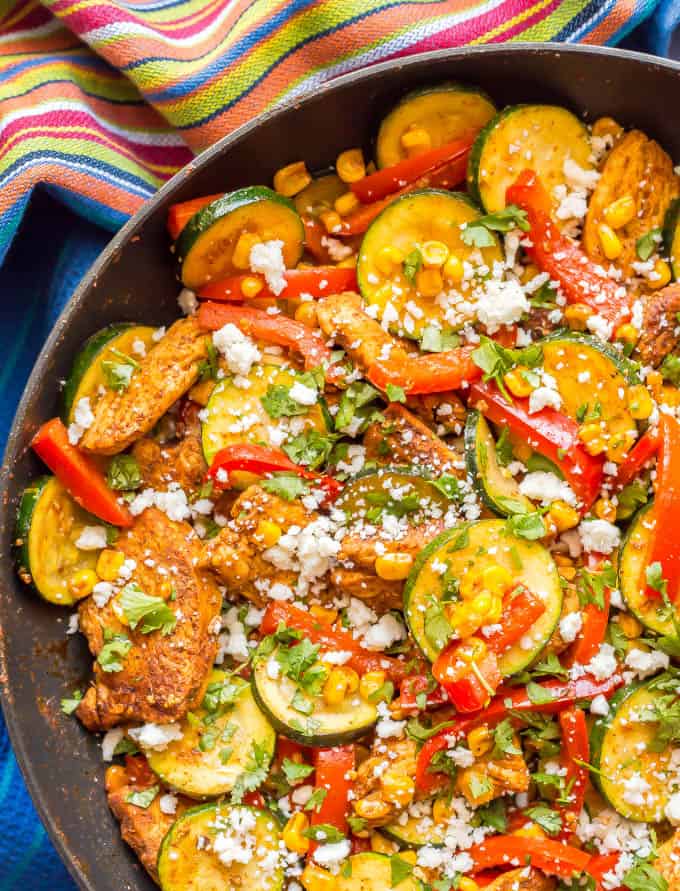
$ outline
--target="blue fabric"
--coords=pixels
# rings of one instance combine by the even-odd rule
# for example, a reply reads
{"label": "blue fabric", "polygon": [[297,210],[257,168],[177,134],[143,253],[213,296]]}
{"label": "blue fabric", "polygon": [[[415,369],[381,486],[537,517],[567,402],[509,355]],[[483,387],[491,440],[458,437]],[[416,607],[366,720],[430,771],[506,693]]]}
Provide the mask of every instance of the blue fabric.
{"label": "blue fabric", "polygon": [[[4,358],[0,370],[0,447],[4,444],[16,406],[38,351],[52,327],[60,311],[91,264],[123,221],[119,215],[59,192],[38,187],[34,191],[16,237],[0,271],[0,355]],[[32,805],[10,747],[4,722],[0,712],[0,891],[75,891],[76,887],[51,845]],[[673,30],[680,22],[680,0],[662,0],[658,14],[647,26],[625,39],[625,46],[667,55]]]}

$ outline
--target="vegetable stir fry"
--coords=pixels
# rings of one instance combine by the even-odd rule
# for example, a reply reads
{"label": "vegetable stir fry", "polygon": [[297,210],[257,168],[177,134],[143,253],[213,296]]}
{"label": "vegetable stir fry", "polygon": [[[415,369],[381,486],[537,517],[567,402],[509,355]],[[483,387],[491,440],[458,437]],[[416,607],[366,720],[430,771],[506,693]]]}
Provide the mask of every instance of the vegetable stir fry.
{"label": "vegetable stir fry", "polygon": [[50,603],[73,608],[68,633],[83,632],[94,659],[92,681],[85,690],[65,691],[61,709],[101,736],[108,802],[126,840],[163,891],[301,891],[568,891],[666,891],[680,888],[680,536],[680,243],[680,170],[656,142],[605,117],[588,127],[564,107],[524,104],[500,109],[476,87],[443,83],[408,95],[381,122],[371,155],[356,146],[339,155],[333,172],[314,176],[299,159],[276,171],[272,182],[174,205],[167,216],[183,314],[165,330],[140,322],[108,326],[85,342],[64,388],[62,413],[38,430],[32,446],[49,470],[25,491],[19,508],[15,551],[20,578]]}

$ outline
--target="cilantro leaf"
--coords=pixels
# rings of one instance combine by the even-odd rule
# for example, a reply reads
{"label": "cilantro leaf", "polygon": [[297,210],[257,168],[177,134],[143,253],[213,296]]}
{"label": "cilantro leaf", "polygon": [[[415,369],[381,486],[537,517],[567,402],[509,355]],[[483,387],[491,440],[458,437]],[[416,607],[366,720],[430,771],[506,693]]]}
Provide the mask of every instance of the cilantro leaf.
{"label": "cilantro leaf", "polygon": [[514,738],[515,732],[511,719],[506,718],[496,726],[493,733],[494,741],[494,752],[501,755],[521,755],[523,750],[515,744]]}
{"label": "cilantro leaf", "polygon": [[111,629],[104,629],[104,643],[97,657],[97,661],[103,671],[109,673],[121,671],[123,667],[121,659],[124,659],[132,647],[132,643],[125,634],[118,634],[111,631]]}
{"label": "cilantro leaf", "polygon": [[158,785],[153,786],[140,791],[131,791],[126,797],[126,802],[142,809],[147,809],[151,804],[160,790]]}
{"label": "cilantro leaf", "polygon": [[663,594],[667,594],[667,580],[663,578],[662,571],[662,566],[660,562],[656,561],[646,567],[646,579],[648,586],[659,593]]}
{"label": "cilantro leaf", "polygon": [[433,325],[429,325],[422,331],[420,343],[421,350],[425,352],[433,352],[437,353],[457,348],[460,344],[460,335],[454,332],[445,330]]}
{"label": "cilantro leaf", "polygon": [[268,479],[262,481],[260,485],[266,491],[271,494],[276,495],[287,501],[292,501],[310,492],[310,486],[305,480],[294,474],[279,473]]}
{"label": "cilantro leaf", "polygon": [[406,879],[410,877],[413,871],[413,864],[405,860],[397,854],[393,854],[390,858],[391,878],[390,887],[393,888],[397,886]]}
{"label": "cilantro leaf", "polygon": [[631,891],[668,891],[669,886],[667,881],[650,862],[643,861],[632,867],[626,874],[623,879],[623,886]]}
{"label": "cilantro leaf", "polygon": [[389,401],[393,402],[406,403],[406,395],[404,389],[401,387],[388,383],[386,386],[386,394]]}
{"label": "cilantro leaf", "polygon": [[336,430],[343,431],[349,428],[356,416],[361,417],[363,423],[369,419],[366,412],[362,413],[361,409],[365,408],[380,397],[380,392],[368,383],[356,381],[343,391],[334,423]]}
{"label": "cilantro leaf", "polygon": [[311,428],[294,437],[280,447],[293,462],[304,465],[311,469],[315,469],[327,462],[333,447],[336,437],[335,435],[325,436],[315,429]]}
{"label": "cilantro leaf", "polygon": [[68,715],[72,715],[78,707],[83,697],[83,693],[76,689],[73,693],[71,698],[66,697],[61,699],[60,705],[62,713]]}
{"label": "cilantro leaf", "polygon": [[416,247],[407,254],[403,262],[403,272],[404,276],[411,285],[415,284],[415,279],[418,272],[422,267],[423,263],[422,252]]}
{"label": "cilantro leaf", "polygon": [[232,790],[231,797],[232,803],[241,803],[245,794],[255,790],[266,780],[269,768],[270,754],[265,743],[259,744],[254,740],[252,747],[251,757],[245,769],[237,779]]}
{"label": "cilantro leaf", "polygon": [[636,243],[636,252],[641,261],[646,261],[654,254],[661,239],[661,228],[657,227],[650,230],[639,238]]}
{"label": "cilantro leaf", "polygon": [[549,835],[557,835],[560,831],[562,827],[562,819],[559,813],[546,805],[539,804],[528,809],[525,813]]}
{"label": "cilantro leaf", "polygon": [[348,816],[347,820],[352,833],[356,834],[361,832],[365,830],[367,826],[367,822],[365,819],[352,814]]}
{"label": "cilantro leaf", "polygon": [[489,827],[500,833],[506,833],[508,825],[506,805],[503,799],[499,798],[478,809],[475,813],[476,820],[478,820],[480,825]]}
{"label": "cilantro leaf", "polygon": [[125,354],[116,349],[112,348],[108,351],[121,361],[115,363],[111,360],[106,360],[102,361],[101,366],[105,381],[108,388],[118,392],[126,390],[130,383],[134,371],[140,367],[138,362],[128,355]]}
{"label": "cilantro leaf", "polygon": [[539,511],[532,512],[510,516],[506,521],[505,525],[508,532],[513,535],[530,540],[536,540],[545,536],[546,532],[545,522]]}
{"label": "cilantro leaf", "polygon": [[490,231],[507,232],[514,228],[519,228],[523,231],[529,231],[530,227],[527,218],[526,212],[515,205],[509,205],[498,212],[485,215],[469,223],[462,229],[461,238],[463,242],[469,246],[480,247],[494,246],[495,241]]}
{"label": "cilantro leaf", "polygon": [[294,785],[307,777],[314,772],[314,767],[308,764],[298,763],[286,757],[282,761],[282,770],[289,784]]}
{"label": "cilantro leaf", "polygon": [[539,705],[551,702],[553,698],[552,692],[541,685],[531,681],[526,686],[527,696],[532,703]]}
{"label": "cilantro leaf", "polygon": [[138,462],[132,455],[124,454],[119,454],[112,457],[107,472],[107,482],[110,488],[117,490],[134,490],[140,488],[143,482]]}
{"label": "cilantro leaf", "polygon": [[302,832],[303,836],[321,844],[333,844],[345,840],[345,834],[331,824],[324,823],[320,823],[309,827]]}
{"label": "cilantro leaf", "polygon": [[306,414],[309,410],[309,406],[301,404],[290,396],[290,387],[282,384],[270,384],[265,395],[260,398],[260,401],[269,416],[274,419],[278,419],[282,417],[286,417]]}
{"label": "cilantro leaf", "polygon": [[669,354],[664,359],[659,369],[664,378],[676,387],[680,387],[680,356]]}
{"label": "cilantro leaf", "polygon": [[323,803],[328,793],[328,789],[320,787],[314,790],[314,791],[304,806],[303,810],[317,812]]}
{"label": "cilantro leaf", "polygon": [[144,593],[135,582],[130,582],[122,590],[119,596],[118,601],[130,626],[134,631],[142,621],[141,631],[144,635],[160,629],[163,635],[168,635],[174,630],[177,620],[176,615],[162,598]]}
{"label": "cilantro leaf", "polygon": [[218,369],[218,355],[217,350],[213,342],[212,337],[206,337],[205,341],[207,357],[199,363],[199,378],[200,382],[204,382],[217,379]]}

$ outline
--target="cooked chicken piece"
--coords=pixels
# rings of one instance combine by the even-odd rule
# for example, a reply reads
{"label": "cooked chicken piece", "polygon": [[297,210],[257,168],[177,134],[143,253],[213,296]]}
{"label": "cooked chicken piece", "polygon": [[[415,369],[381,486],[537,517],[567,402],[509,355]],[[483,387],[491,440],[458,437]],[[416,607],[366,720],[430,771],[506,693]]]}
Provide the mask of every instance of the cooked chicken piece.
{"label": "cooked chicken piece", "polygon": [[444,529],[444,521],[431,520],[421,525],[410,527],[405,537],[395,540],[383,540],[379,534],[368,535],[350,532],[343,538],[337,558],[337,564],[331,571],[331,583],[339,595],[344,593],[368,602],[371,607],[379,613],[395,608],[401,609],[403,605],[403,581],[388,581],[381,578],[376,574],[375,563],[378,553],[376,546],[380,543],[380,554],[397,552],[410,554],[414,557]]}
{"label": "cooked chicken piece", "polygon": [[416,745],[413,740],[407,739],[391,742],[388,747],[380,738],[375,740],[372,752],[366,760],[361,763],[357,769],[353,788],[354,796],[352,804],[355,814],[365,821],[367,830],[390,823],[408,806],[414,795],[407,801],[402,797],[403,803],[396,803],[394,799],[386,790],[395,778],[407,778],[413,781],[416,771]]}
{"label": "cooked chicken piece", "polygon": [[637,261],[637,242],[640,237],[663,225],[665,213],[671,201],[678,196],[680,181],[674,172],[672,160],[660,146],[640,131],[632,130],[611,151],[603,166],[600,179],[590,199],[583,234],[583,244],[587,254],[594,261],[608,269],[610,261],[605,257],[599,235],[599,226],[606,222],[604,211],[614,201],[624,196],[633,196],[637,212],[630,222],[616,231],[623,244],[623,251],[614,263],[627,277],[634,273],[632,264]]}
{"label": "cooked chicken piece", "polygon": [[382,421],[375,422],[368,427],[364,436],[367,458],[383,463],[403,465],[416,465],[437,474],[445,473],[460,477],[465,476],[465,466],[463,457],[432,432],[428,427],[400,403],[392,403],[384,411]]}
{"label": "cooked chicken piece", "polygon": [[[580,611],[580,603],[576,586],[569,584],[563,588],[563,600],[560,621],[568,615]],[[560,623],[558,622],[552,636],[546,645],[539,658],[543,660],[551,653],[559,656],[563,652],[569,647],[571,642],[564,640],[560,631]]]}
{"label": "cooked chicken piece", "polygon": [[[259,606],[267,604],[273,584],[281,584],[295,591],[299,576],[298,570],[279,567],[274,561],[280,556],[276,549],[277,525],[282,535],[293,528],[302,529],[318,518],[318,514],[307,510],[299,500],[286,501],[254,484],[244,491],[232,506],[230,520],[217,536],[205,544],[201,558],[201,565],[214,571],[231,592],[240,594]],[[326,580],[320,579],[315,587],[323,588]],[[284,558],[278,563],[288,563]]]}
{"label": "cooked chicken piece", "polygon": [[539,871],[522,867],[521,869],[511,870],[500,875],[486,887],[486,891],[553,891],[556,887],[556,880],[543,874]]}
{"label": "cooked chicken piece", "polygon": [[[530,781],[530,773],[522,755],[505,755],[501,757],[496,756],[492,746],[486,754],[476,757],[475,763],[458,771],[455,782],[457,791],[462,794],[471,805],[478,807],[510,792],[515,793],[528,791]],[[515,734],[514,743],[517,748],[521,749],[519,737]]]}
{"label": "cooked chicken piece", "polygon": [[198,377],[200,362],[207,357],[207,335],[194,316],[178,320],[172,325],[159,343],[141,360],[139,369],[134,372],[127,388],[121,391],[108,391],[97,403],[94,410],[94,423],[86,431],[80,443],[81,447],[91,452],[108,455],[119,453],[150,431],[155,424],[180,397],[191,387]]}
{"label": "cooked chicken piece", "polygon": [[669,891],[677,891],[680,887],[680,829],[678,829],[671,838],[658,848],[658,857],[654,865],[668,883],[668,887]]}
{"label": "cooked chicken piece", "polygon": [[411,396],[407,397],[407,408],[428,426],[431,430],[436,431],[443,428],[445,434],[453,433],[457,435],[462,433],[466,417],[466,409],[459,397],[453,392],[440,393]]}
{"label": "cooked chicken piece", "polygon": [[380,324],[365,313],[362,308],[362,299],[357,293],[345,292],[329,296],[317,304],[317,319],[324,334],[342,347],[359,369],[365,372],[383,352],[395,348],[401,349],[397,340],[383,329]]}
{"label": "cooked chicken piece", "polygon": [[95,685],[89,688],[77,711],[78,716],[89,730],[104,730],[126,721],[166,723],[180,719],[201,700],[205,683],[216,653],[221,597],[214,578],[196,566],[200,553],[200,543],[190,526],[183,522],[174,522],[156,508],[149,508],[137,518],[134,525],[119,537],[116,547],[135,565],[130,579],[148,596],[159,596],[168,601],[177,617],[175,628],[165,635],[159,630],[143,634],[141,621],[134,630],[121,621],[117,593],[100,608],[90,596],[79,607],[79,622],[94,656],[98,656],[112,634],[121,635],[131,644],[130,650],[119,656],[121,671],[105,671],[98,661],[94,663]]}
{"label": "cooked chicken piece", "polygon": [[161,446],[154,440],[147,438],[139,440],[133,447],[132,454],[139,465],[144,487],[149,487],[157,491],[166,491],[170,483],[178,483],[186,493],[195,493],[200,489],[207,469],[200,442],[196,436],[189,436],[175,445]]}
{"label": "cooked chicken piece", "polygon": [[643,297],[643,320],[641,337],[637,345],[643,364],[658,367],[666,356],[676,350],[680,342],[680,326],[678,322],[678,312],[680,312],[680,284],[676,283]]}
{"label": "cooked chicken piece", "polygon": [[157,861],[159,850],[163,839],[175,820],[189,807],[196,803],[180,796],[177,797],[176,813],[167,815],[160,809],[160,800],[162,793],[158,794],[146,809],[128,802],[128,797],[133,793],[149,788],[149,782],[134,779],[126,774],[123,769],[117,766],[106,773],[106,790],[109,807],[120,823],[122,838],[133,850],[154,881],[158,882]]}

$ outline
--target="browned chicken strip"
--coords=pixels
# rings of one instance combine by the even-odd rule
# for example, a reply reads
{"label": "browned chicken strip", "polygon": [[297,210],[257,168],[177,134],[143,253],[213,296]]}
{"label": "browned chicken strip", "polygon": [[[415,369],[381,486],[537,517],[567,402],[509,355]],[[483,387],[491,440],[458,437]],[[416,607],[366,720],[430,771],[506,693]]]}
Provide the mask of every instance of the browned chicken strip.
{"label": "browned chicken strip", "polygon": [[463,457],[432,432],[428,427],[400,403],[391,403],[384,412],[382,421],[378,421],[369,426],[364,437],[364,442],[367,452],[367,457],[385,463],[404,465],[416,465],[424,469],[438,474],[445,473],[461,477],[466,473]]}
{"label": "browned chicken strip", "polygon": [[499,876],[487,886],[487,891],[553,891],[556,887],[556,880],[536,870],[524,868],[508,871]]}
{"label": "browned chicken strip", "polygon": [[397,340],[382,328],[380,324],[363,311],[361,297],[351,291],[329,296],[317,304],[317,319],[322,330],[326,336],[334,339],[347,353],[352,360],[362,371],[366,371],[384,351],[396,348],[401,349]]}
{"label": "browned chicken strip", "polygon": [[680,311],[680,284],[676,283],[643,297],[643,319],[642,334],[637,346],[643,363],[657,367],[666,356],[676,350],[680,342],[680,324],[677,319]]}
{"label": "browned chicken strip", "polygon": [[201,487],[207,468],[200,442],[196,436],[188,436],[175,445],[161,446],[154,440],[147,438],[141,439],[134,445],[132,453],[138,463],[144,487],[148,487],[158,491],[165,491],[171,483],[177,483],[188,493],[194,493]]}
{"label": "browned chicken strip", "polygon": [[197,567],[201,545],[188,524],[172,521],[157,508],[149,508],[138,517],[133,527],[121,535],[116,546],[129,560],[136,562],[130,579],[147,595],[164,597],[178,617],[174,629],[165,635],[159,629],[143,634],[140,623],[134,631],[121,621],[118,594],[114,593],[103,606],[97,606],[93,595],[83,602],[79,611],[80,628],[86,634],[92,654],[98,656],[111,634],[123,635],[132,646],[120,658],[122,669],[117,671],[105,671],[97,660],[94,665],[95,684],[88,690],[77,711],[79,717],[90,730],[103,730],[126,721],[166,723],[180,719],[199,702],[216,652],[221,598],[217,585],[210,575]]}
{"label": "browned chicken strip", "polygon": [[133,373],[129,386],[123,391],[109,391],[98,401],[94,410],[94,423],[86,431],[80,443],[81,447],[91,452],[107,455],[119,453],[148,432],[176,401],[191,387],[198,377],[200,362],[207,357],[207,336],[195,317],[187,317],[174,323],[161,340],[141,361],[139,369]]}

